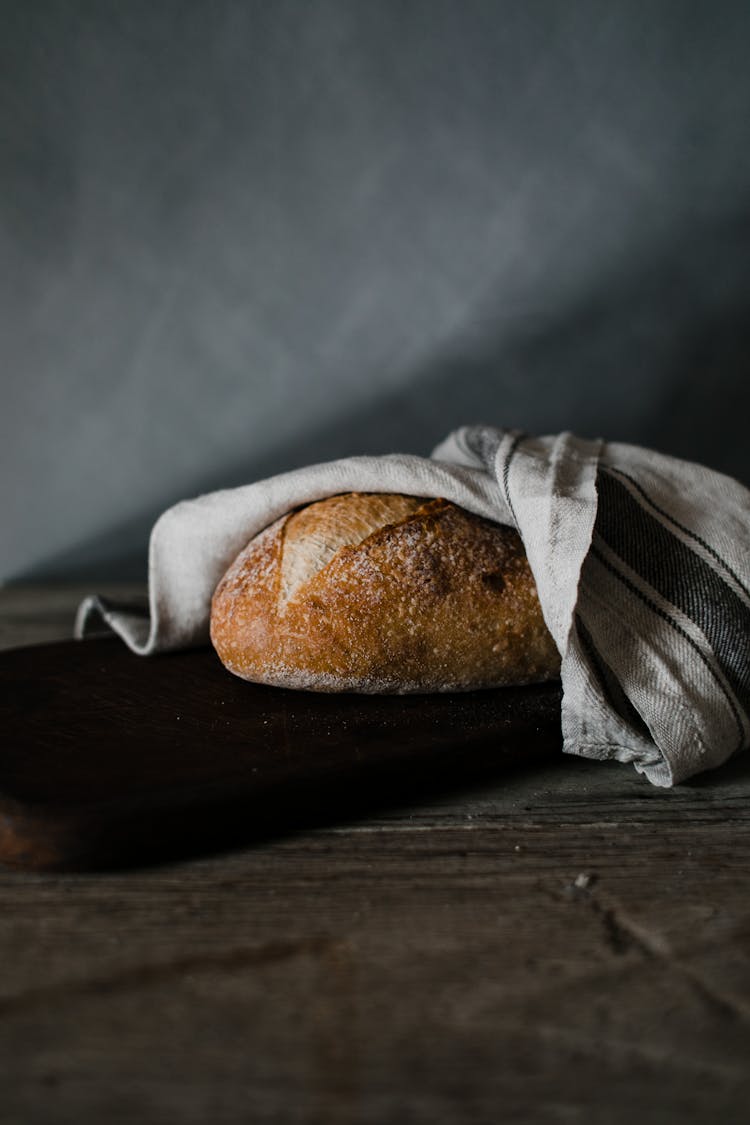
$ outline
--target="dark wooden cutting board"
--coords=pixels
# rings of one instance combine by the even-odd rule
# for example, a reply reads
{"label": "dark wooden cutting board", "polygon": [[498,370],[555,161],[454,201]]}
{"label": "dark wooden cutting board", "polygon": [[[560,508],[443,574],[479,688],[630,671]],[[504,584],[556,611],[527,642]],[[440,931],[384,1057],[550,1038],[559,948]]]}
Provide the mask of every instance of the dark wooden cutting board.
{"label": "dark wooden cutting board", "polygon": [[238,680],[225,671],[210,648],[145,659],[133,655],[119,640],[109,638],[47,645],[0,653],[0,717],[3,734],[0,756],[0,863],[35,869],[81,869],[157,860],[238,844],[312,824],[333,823],[496,776],[511,765],[553,755],[560,750],[559,715],[560,692],[557,684],[447,695],[413,696],[323,695],[263,687]]}

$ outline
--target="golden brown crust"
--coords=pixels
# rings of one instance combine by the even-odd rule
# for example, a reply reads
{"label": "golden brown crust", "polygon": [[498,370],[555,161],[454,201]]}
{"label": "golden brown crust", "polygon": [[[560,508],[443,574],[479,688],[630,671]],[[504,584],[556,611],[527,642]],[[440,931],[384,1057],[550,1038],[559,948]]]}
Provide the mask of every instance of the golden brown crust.
{"label": "golden brown crust", "polygon": [[536,588],[517,532],[473,515],[446,501],[377,494],[348,494],[315,503],[276,522],[248,544],[218,585],[212,602],[211,639],[227,669],[247,680],[310,690],[394,693],[460,690],[541,681],[559,673],[559,656],[542,618]]}

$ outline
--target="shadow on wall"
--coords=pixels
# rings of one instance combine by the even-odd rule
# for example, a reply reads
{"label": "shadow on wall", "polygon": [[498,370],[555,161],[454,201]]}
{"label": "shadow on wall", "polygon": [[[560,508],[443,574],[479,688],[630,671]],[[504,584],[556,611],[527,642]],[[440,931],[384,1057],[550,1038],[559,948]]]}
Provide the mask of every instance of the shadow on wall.
{"label": "shadow on wall", "polygon": [[[640,260],[620,275],[602,279],[596,291],[578,296],[552,317],[509,320],[497,307],[482,310],[470,340],[456,342],[453,352],[423,370],[409,373],[401,389],[379,397],[375,388],[368,406],[307,434],[262,459],[244,463],[203,479],[186,482],[184,496],[242,484],[312,462],[356,454],[407,451],[425,454],[454,426],[481,421],[540,433],[568,429],[585,436],[640,443],[716,468],[750,484],[750,446],[746,434],[750,407],[750,210],[718,226],[695,227],[652,258]],[[19,576],[15,581],[91,581],[144,579],[148,534],[159,510],[151,510]],[[181,498],[165,497],[163,507]]]}

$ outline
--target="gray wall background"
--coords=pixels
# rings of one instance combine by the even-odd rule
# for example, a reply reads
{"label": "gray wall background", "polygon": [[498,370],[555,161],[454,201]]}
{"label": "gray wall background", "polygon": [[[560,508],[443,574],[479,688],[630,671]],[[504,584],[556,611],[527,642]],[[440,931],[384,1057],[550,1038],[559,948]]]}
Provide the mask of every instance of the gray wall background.
{"label": "gray wall background", "polygon": [[126,577],[143,574],[148,527],[161,508],[180,498],[332,456],[403,449],[425,452],[451,427],[470,420],[642,442],[720,468],[750,483],[748,355],[750,348],[750,4],[655,2],[254,0],[0,0],[0,316],[2,537],[0,579]]}

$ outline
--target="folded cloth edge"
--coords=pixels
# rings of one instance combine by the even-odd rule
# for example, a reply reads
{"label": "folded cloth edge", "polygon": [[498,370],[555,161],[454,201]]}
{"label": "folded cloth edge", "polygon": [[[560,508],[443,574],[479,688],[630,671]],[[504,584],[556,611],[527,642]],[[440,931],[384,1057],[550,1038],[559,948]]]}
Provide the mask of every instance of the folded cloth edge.
{"label": "folded cloth edge", "polygon": [[320,463],[280,474],[239,488],[217,491],[179,502],[159,516],[150,534],[148,570],[149,614],[148,621],[94,595],[85,599],[78,610],[74,633],[80,638],[88,634],[101,618],[137,654],[144,655],[207,644],[211,594],[223,574],[248,541],[273,522],[298,506],[344,492],[401,492],[409,495],[446,498],[486,518],[508,523],[512,521],[497,483],[483,469],[405,454],[392,454],[379,457],[361,456]]}

